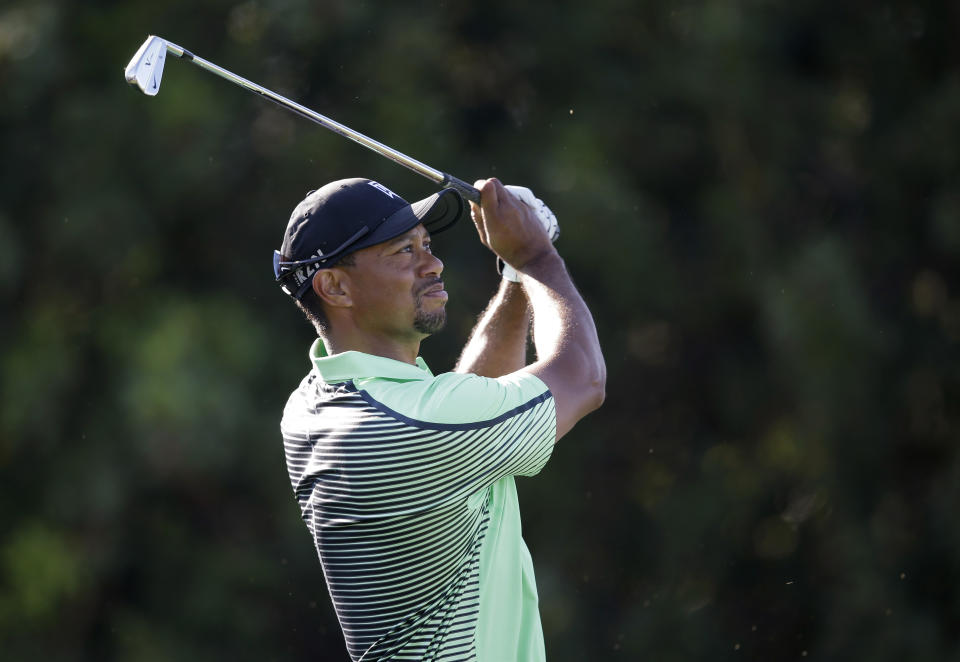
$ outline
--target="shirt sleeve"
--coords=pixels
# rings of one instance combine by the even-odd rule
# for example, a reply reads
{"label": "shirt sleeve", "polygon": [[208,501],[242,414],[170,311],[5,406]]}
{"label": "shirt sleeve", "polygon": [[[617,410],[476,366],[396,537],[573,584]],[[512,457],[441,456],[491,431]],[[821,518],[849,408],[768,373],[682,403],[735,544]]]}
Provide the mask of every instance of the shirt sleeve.
{"label": "shirt sleeve", "polygon": [[449,433],[450,443],[462,446],[459,452],[451,453],[450,458],[479,481],[479,486],[490,485],[506,475],[536,475],[550,458],[556,437],[556,415],[553,397],[545,383],[533,374],[519,372],[495,379],[469,374],[447,373],[423,381],[399,383],[378,381],[361,387],[361,393],[371,404],[412,426]]}

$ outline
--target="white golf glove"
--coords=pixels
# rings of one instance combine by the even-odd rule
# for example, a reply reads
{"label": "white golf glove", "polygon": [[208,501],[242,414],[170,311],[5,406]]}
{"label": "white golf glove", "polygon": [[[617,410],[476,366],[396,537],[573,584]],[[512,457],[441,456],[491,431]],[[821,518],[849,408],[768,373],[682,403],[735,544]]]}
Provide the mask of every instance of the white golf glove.
{"label": "white golf glove", "polygon": [[[560,233],[559,225],[556,216],[542,200],[536,197],[529,188],[513,185],[505,185],[505,188],[527,205],[533,209],[537,218],[546,231],[552,242],[556,241]],[[512,282],[520,282],[520,277],[516,270],[508,264],[501,261],[502,265],[501,274],[503,278]]]}

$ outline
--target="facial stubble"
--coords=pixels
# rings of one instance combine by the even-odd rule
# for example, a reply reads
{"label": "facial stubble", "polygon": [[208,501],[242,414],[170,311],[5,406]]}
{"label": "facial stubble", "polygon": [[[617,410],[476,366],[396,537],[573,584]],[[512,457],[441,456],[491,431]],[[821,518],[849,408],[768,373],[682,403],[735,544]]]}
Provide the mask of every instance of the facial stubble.
{"label": "facial stubble", "polygon": [[431,335],[438,332],[444,328],[446,321],[446,311],[444,306],[434,312],[426,312],[423,308],[423,291],[415,295],[415,315],[413,324],[416,331],[427,335]]}

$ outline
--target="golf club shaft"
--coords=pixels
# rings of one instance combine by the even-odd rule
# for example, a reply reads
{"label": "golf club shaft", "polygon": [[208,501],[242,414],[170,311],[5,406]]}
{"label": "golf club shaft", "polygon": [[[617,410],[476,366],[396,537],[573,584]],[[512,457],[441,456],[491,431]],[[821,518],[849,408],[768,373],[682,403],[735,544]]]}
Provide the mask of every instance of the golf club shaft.
{"label": "golf club shaft", "polygon": [[444,188],[454,188],[467,200],[479,203],[481,195],[476,188],[450,174],[444,173],[347,127],[329,118],[235,74],[213,63],[208,61],[173,43],[165,41],[167,52],[192,63],[231,82],[258,94],[285,108],[361,145],[429,179]]}

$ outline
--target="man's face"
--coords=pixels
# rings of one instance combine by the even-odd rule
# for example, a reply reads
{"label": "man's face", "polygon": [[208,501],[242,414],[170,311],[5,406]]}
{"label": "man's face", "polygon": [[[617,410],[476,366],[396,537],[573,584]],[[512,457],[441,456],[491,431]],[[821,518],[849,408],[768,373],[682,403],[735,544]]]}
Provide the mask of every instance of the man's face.
{"label": "man's face", "polygon": [[354,265],[343,268],[350,280],[354,317],[357,324],[368,330],[381,332],[392,337],[409,337],[416,336],[418,340],[442,329],[446,320],[445,304],[448,298],[439,275],[443,269],[443,263],[431,253],[429,234],[421,224],[406,233],[388,241],[357,251]]}

